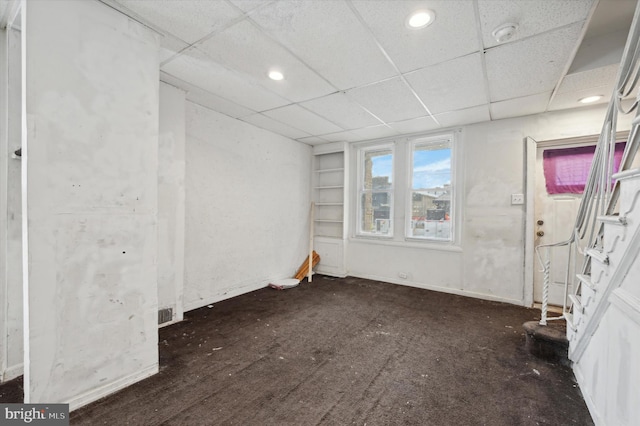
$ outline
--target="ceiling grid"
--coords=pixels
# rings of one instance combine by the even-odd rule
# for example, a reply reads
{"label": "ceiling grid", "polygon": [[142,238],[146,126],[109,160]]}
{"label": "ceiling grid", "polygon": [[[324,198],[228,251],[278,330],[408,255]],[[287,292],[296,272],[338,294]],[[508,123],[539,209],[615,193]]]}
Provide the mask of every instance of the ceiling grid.
{"label": "ceiling grid", "polygon": [[[311,145],[340,141],[354,141],[388,137],[580,106],[577,100],[592,94],[603,95],[599,102],[608,102],[617,66],[615,57],[621,38],[610,35],[629,27],[635,0],[547,0],[543,3],[524,0],[272,0],[151,0],[100,0],[163,34],[159,63],[162,80],[186,90],[189,100],[253,125]],[[431,9],[432,23],[420,28],[410,28],[407,23],[412,12]],[[506,25],[509,34],[503,40],[492,34]],[[275,82],[267,76],[275,69],[285,78]],[[570,72],[574,56],[580,58],[579,72]]]}

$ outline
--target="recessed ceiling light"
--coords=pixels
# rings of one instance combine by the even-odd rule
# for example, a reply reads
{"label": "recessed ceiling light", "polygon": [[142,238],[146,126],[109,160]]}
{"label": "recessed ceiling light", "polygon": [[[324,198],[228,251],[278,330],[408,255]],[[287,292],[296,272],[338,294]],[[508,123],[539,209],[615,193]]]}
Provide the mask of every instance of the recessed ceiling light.
{"label": "recessed ceiling light", "polygon": [[579,98],[579,102],[584,104],[596,102],[602,98],[602,95],[593,95],[595,96],[590,96],[580,99]]}
{"label": "recessed ceiling light", "polygon": [[519,25],[512,23],[507,23],[498,27],[493,30],[492,35],[497,42],[500,43],[504,42],[512,38],[513,35],[517,29]]}
{"label": "recessed ceiling light", "polygon": [[435,20],[435,13],[431,10],[420,10],[411,14],[406,20],[406,24],[409,28],[416,29],[424,28],[430,24]]}
{"label": "recessed ceiling light", "polygon": [[279,71],[275,70],[271,70],[268,75],[270,79],[277,81],[283,80],[284,79],[284,75]]}

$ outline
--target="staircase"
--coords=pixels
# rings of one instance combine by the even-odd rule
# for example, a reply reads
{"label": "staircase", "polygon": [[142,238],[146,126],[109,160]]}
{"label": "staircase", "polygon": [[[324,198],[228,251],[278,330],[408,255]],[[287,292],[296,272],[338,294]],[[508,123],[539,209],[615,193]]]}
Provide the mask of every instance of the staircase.
{"label": "staircase", "polygon": [[638,400],[640,393],[640,258],[640,173],[640,169],[632,169],[613,176],[620,183],[619,213],[596,217],[602,228],[598,244],[586,252],[589,272],[577,275],[578,285],[576,293],[570,296],[572,303],[570,311],[565,314],[569,344],[569,357],[573,364],[574,372],[596,425],[637,425],[640,418],[640,407]]}
{"label": "staircase", "polygon": [[[574,373],[592,417],[596,425],[640,426],[640,259],[640,121],[640,0],[638,0],[633,20],[619,69],[616,83],[604,122],[572,233],[568,240],[536,247],[536,253],[543,271],[544,281],[540,326],[545,327],[550,320],[566,320],[566,334],[569,345],[568,354]],[[549,277],[550,273],[549,252],[553,247],[566,247],[575,260],[566,264],[565,301],[561,317],[547,318]],[[618,174],[613,174],[618,114],[634,114]],[[623,106],[622,99],[637,92],[636,100],[628,107]],[[584,262],[579,262],[577,257],[584,254]],[[573,294],[567,294],[572,283],[574,290]]]}

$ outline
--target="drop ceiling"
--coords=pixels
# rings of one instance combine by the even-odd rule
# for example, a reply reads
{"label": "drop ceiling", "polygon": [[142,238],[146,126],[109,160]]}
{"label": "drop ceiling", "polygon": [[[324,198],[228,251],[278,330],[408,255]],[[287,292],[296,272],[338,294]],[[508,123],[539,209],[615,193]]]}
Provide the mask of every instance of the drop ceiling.
{"label": "drop ceiling", "polygon": [[[153,28],[161,34],[160,70],[163,81],[187,90],[187,99],[232,117],[310,145],[339,141],[356,141],[412,133],[580,106],[577,99],[594,94],[604,95],[600,102],[608,102],[636,2],[632,0],[441,0],[410,1],[396,0],[152,0],[101,0],[108,5]],[[420,8],[435,11],[434,23],[422,29],[411,29],[404,23],[409,15]],[[491,31],[505,23],[518,24],[511,40],[496,42]],[[285,79],[276,82],[268,78],[269,70],[281,70]]]}

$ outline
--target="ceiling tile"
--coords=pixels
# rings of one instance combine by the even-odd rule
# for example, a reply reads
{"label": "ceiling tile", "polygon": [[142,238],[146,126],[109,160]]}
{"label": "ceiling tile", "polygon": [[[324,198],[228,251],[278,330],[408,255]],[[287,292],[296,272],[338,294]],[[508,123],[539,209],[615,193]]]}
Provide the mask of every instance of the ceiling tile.
{"label": "ceiling tile", "polygon": [[261,114],[254,114],[246,117],[242,117],[241,120],[254,125],[274,132],[293,139],[308,137],[309,134],[280,122]]}
{"label": "ceiling tile", "polygon": [[386,122],[394,122],[417,117],[424,116],[427,112],[404,82],[398,77],[348,91],[347,95],[366,108],[382,120]]}
{"label": "ceiling tile", "polygon": [[611,97],[613,90],[614,84],[597,87],[593,87],[585,90],[580,90],[571,92],[557,93],[554,97],[549,105],[549,110],[559,110],[564,109],[585,107],[586,105],[579,102],[579,99],[592,95],[595,93],[603,95],[603,98],[596,102],[589,105],[608,103]]}
{"label": "ceiling tile", "polygon": [[133,12],[144,20],[161,29],[191,44],[207,35],[213,31],[223,27],[231,21],[243,15],[224,1],[194,0],[157,0],[151,1],[129,0],[117,0],[117,2]]}
{"label": "ceiling tile", "polygon": [[187,43],[171,35],[166,35],[160,39],[160,45],[159,60],[160,64],[161,64],[173,57],[180,52],[189,46]]}
{"label": "ceiling tile", "polygon": [[485,81],[480,54],[476,53],[432,66],[405,75],[406,79],[420,97],[432,114],[462,109],[487,103]]}
{"label": "ceiling tile", "polygon": [[167,64],[162,66],[161,71],[202,88],[207,91],[214,93],[225,99],[230,100],[246,108],[256,111],[261,111],[289,104],[290,102],[269,91],[247,78],[220,65],[213,62],[205,55],[196,49],[191,48]]}
{"label": "ceiling tile", "polygon": [[408,134],[415,133],[424,132],[440,128],[440,125],[430,116],[425,116],[421,117],[412,119],[389,124],[389,126],[401,134]]}
{"label": "ceiling tile", "polygon": [[312,136],[310,137],[301,138],[295,139],[298,141],[307,144],[312,145],[316,145],[329,143],[330,142],[322,138],[316,136]]}
{"label": "ceiling tile", "polygon": [[485,56],[491,99],[494,102],[540,93],[553,90],[557,82],[560,78],[580,37],[582,24],[578,23],[550,32],[523,40],[502,45],[487,51]]}
{"label": "ceiling tile", "polygon": [[[250,76],[272,91],[292,101],[297,102],[325,95],[336,91],[332,86],[278,44],[267,37],[251,23],[244,21],[224,30],[200,44],[199,49],[206,53],[210,58],[228,68],[239,71]],[[268,78],[268,74],[271,69],[276,69],[284,73],[285,79],[280,81],[275,81]],[[228,46],[235,46],[231,50]]]}
{"label": "ceiling tile", "polygon": [[461,110],[448,112],[436,115],[435,118],[438,120],[442,127],[451,127],[487,121],[490,121],[489,106],[487,105],[481,105]]}
{"label": "ceiling tile", "polygon": [[264,6],[269,3],[269,1],[263,0],[230,0],[233,4],[244,12],[249,12],[259,7]]}
{"label": "ceiling tile", "polygon": [[478,4],[483,40],[485,49],[499,44],[491,35],[492,31],[501,25],[508,23],[514,23],[519,26],[510,42],[528,37],[570,24],[586,20],[594,3],[594,0],[546,0],[542,1],[520,0],[478,0]]}
{"label": "ceiling tile", "polygon": [[[592,87],[606,86],[613,85],[616,80],[619,67],[619,64],[614,64],[603,67],[597,68],[582,72],[566,75],[559,87],[557,93],[562,93],[571,92],[588,89]],[[605,93],[593,93],[603,95]]]}
{"label": "ceiling tile", "polygon": [[350,142],[359,140],[359,137],[353,133],[349,131],[340,131],[342,132],[337,132],[329,134],[322,135],[322,138],[330,142],[344,142],[342,141]]}
{"label": "ceiling tile", "polygon": [[231,101],[222,98],[201,88],[186,82],[171,75],[161,72],[160,75],[160,80],[164,82],[187,91],[186,98],[193,102],[234,118],[255,114],[255,111],[243,107]]}
{"label": "ceiling tile", "polygon": [[265,115],[276,120],[298,129],[302,130],[310,135],[320,135],[334,132],[342,130],[340,127],[297,105],[290,105],[283,107],[263,112]]}
{"label": "ceiling tile", "polygon": [[350,131],[350,135],[351,133],[356,139],[353,141],[359,141],[370,140],[388,137],[393,136],[398,136],[399,132],[392,128],[386,125],[379,125],[370,127],[358,129]]}
{"label": "ceiling tile", "polygon": [[552,91],[542,93],[493,103],[492,103],[490,107],[492,119],[501,119],[520,116],[530,115],[544,112],[547,108]]}
{"label": "ceiling tile", "polygon": [[390,77],[397,73],[382,53],[368,31],[362,25],[344,1],[327,1],[301,0],[276,2],[257,11],[251,18],[296,54],[300,58],[339,89],[344,90]]}
{"label": "ceiling tile", "polygon": [[[403,73],[472,53],[479,50],[481,46],[479,41],[473,2],[468,0],[402,1],[371,1],[360,0],[352,2],[394,62]],[[435,21],[424,29],[409,29],[404,22],[411,13],[426,6],[436,13]]]}
{"label": "ceiling tile", "polygon": [[382,123],[370,114],[357,103],[351,100],[343,93],[340,92],[299,104],[305,108],[337,124],[345,129],[351,129],[376,125]]}

